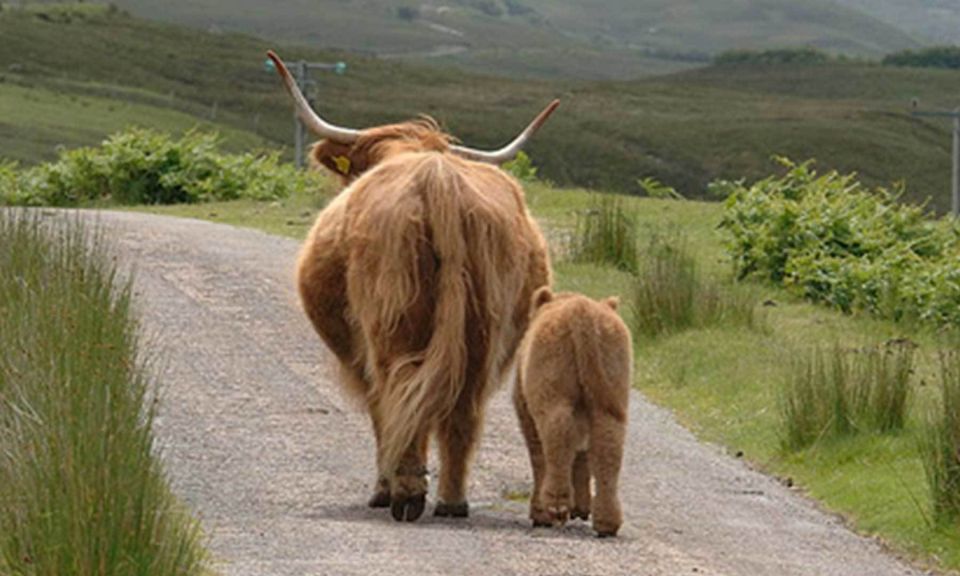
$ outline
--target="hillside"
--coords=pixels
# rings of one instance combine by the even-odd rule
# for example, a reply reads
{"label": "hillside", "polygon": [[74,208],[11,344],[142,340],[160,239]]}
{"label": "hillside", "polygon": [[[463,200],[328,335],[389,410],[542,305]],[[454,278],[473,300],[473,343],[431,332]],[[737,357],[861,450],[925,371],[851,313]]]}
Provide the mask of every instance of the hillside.
{"label": "hillside", "polygon": [[876,56],[917,45],[911,38],[889,25],[826,0],[763,0],[746,3],[739,0],[713,0],[709,3],[692,0],[459,0],[425,2],[374,0],[320,0],[308,3],[297,0],[275,0],[268,11],[256,0],[169,0],[161,3],[150,0],[119,0],[115,3],[141,17],[170,21],[206,29],[242,31],[277,41],[453,64],[469,70],[523,77],[629,78],[666,72],[705,63],[712,54],[728,49],[791,46],[812,46],[859,56]]}
{"label": "hillside", "polygon": [[960,4],[952,0],[837,0],[838,3],[874,16],[883,21],[900,28],[922,41],[939,44],[960,44]]}
{"label": "hillside", "polygon": [[[561,98],[563,106],[529,148],[543,176],[563,184],[639,193],[638,178],[652,176],[696,198],[714,177],[759,179],[773,170],[772,154],[818,159],[821,167],[858,171],[871,184],[907,180],[910,199],[934,197],[933,206],[946,208],[950,169],[950,141],[947,124],[909,117],[908,101],[916,95],[929,107],[953,106],[959,74],[947,71],[895,69],[859,64],[831,64],[802,67],[722,67],[627,83],[521,82],[465,74],[454,70],[412,66],[337,53],[281,48],[286,59],[347,60],[347,74],[321,76],[311,93],[331,121],[359,127],[403,120],[422,112],[433,115],[467,144],[482,147],[499,146],[553,97]],[[33,162],[55,156],[55,146],[89,144],[130,122],[180,131],[195,122],[214,123],[225,133],[229,147],[287,146],[291,137],[290,105],[274,75],[263,70],[264,51],[278,46],[246,35],[205,33],[102,11],[68,17],[6,10],[0,18],[0,157]]]}

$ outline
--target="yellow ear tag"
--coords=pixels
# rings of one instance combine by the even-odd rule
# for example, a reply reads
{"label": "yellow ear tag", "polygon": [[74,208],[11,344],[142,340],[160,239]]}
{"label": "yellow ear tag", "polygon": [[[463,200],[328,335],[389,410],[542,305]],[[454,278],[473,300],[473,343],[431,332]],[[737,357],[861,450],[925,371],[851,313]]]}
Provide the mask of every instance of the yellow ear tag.
{"label": "yellow ear tag", "polygon": [[349,173],[351,166],[351,162],[349,158],[345,156],[339,156],[333,158],[338,170],[345,175]]}

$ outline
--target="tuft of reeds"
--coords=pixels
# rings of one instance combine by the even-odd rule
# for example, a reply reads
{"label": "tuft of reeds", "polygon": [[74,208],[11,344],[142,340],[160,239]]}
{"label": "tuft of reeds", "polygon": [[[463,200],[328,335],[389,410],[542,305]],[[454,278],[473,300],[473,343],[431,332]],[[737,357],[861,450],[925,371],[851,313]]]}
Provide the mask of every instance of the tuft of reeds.
{"label": "tuft of reeds", "polygon": [[941,395],[939,404],[925,415],[925,433],[920,447],[935,519],[940,522],[946,522],[960,518],[960,351],[941,352],[940,359],[941,370],[939,386]]}
{"label": "tuft of reeds", "polygon": [[637,218],[635,214],[627,210],[622,199],[613,194],[597,194],[592,198],[590,209],[578,215],[572,250],[573,260],[579,262],[587,262],[613,266],[618,269],[635,274],[638,270],[637,235]]}
{"label": "tuft of reeds", "polygon": [[205,573],[206,563],[199,525],[170,492],[162,466],[153,449],[154,400],[143,356],[138,351],[138,327],[132,311],[130,282],[121,279],[100,235],[88,231],[77,221],[44,223],[36,213],[8,211],[0,211],[0,472],[0,573],[43,575],[185,575]]}
{"label": "tuft of reeds", "polygon": [[861,432],[873,432],[886,433],[901,430],[904,426],[911,393],[910,382],[914,364],[914,346],[911,342],[891,342],[882,345],[860,348],[844,348],[838,345],[827,351],[816,347],[808,355],[793,358],[780,393],[779,403],[783,446],[789,450],[799,450],[826,438],[843,436]]}
{"label": "tuft of reeds", "polygon": [[630,300],[633,313],[633,326],[635,334],[652,337],[679,332],[686,329],[722,324],[756,327],[762,324],[756,309],[756,299],[752,292],[736,285],[727,285],[704,277],[688,248],[685,238],[680,234],[664,235],[654,234],[641,256],[639,269],[633,284],[633,292]]}

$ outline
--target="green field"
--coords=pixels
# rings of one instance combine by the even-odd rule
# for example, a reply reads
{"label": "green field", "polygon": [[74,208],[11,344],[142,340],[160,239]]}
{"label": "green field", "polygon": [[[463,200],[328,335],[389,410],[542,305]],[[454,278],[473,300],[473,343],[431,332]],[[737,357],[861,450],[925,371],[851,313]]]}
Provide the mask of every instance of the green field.
{"label": "green field", "polygon": [[[551,98],[561,97],[562,107],[529,149],[545,177],[558,183],[638,193],[637,178],[651,176],[676,187],[687,197],[699,197],[713,178],[759,178],[770,171],[773,154],[818,159],[820,167],[859,172],[870,185],[906,180],[910,200],[933,197],[932,206],[945,209],[950,170],[948,125],[909,117],[909,99],[917,95],[925,108],[952,107],[959,72],[895,69],[868,64],[838,63],[808,66],[720,67],[626,83],[520,82],[297,48],[281,49],[287,59],[346,60],[350,68],[345,76],[322,76],[312,94],[331,120],[358,127],[403,120],[424,112],[436,116],[452,132],[471,145],[494,147],[503,143]],[[285,147],[291,138],[290,106],[275,77],[263,70],[263,53],[274,44],[243,35],[205,33],[92,10],[86,17],[39,17],[31,12],[0,11],[0,156],[30,162],[51,158],[55,146],[93,143],[130,121],[173,129],[214,122],[232,149],[263,145]]]}

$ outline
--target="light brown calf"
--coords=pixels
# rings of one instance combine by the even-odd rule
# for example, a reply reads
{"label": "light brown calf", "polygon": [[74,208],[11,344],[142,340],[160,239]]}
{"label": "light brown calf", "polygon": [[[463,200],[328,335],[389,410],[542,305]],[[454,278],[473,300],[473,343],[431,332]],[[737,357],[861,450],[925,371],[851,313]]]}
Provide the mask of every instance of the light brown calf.
{"label": "light brown calf", "polygon": [[[535,526],[562,525],[571,517],[587,520],[593,512],[593,527],[600,537],[616,535],[623,521],[618,492],[618,483],[626,430],[632,367],[632,345],[629,331],[617,313],[618,299],[596,301],[578,294],[565,293],[553,294],[549,288],[542,288],[534,295],[532,322],[518,350],[518,366],[514,403],[528,448],[534,477],[530,514]],[[596,495],[592,499],[590,487],[591,475],[595,481]]]}

